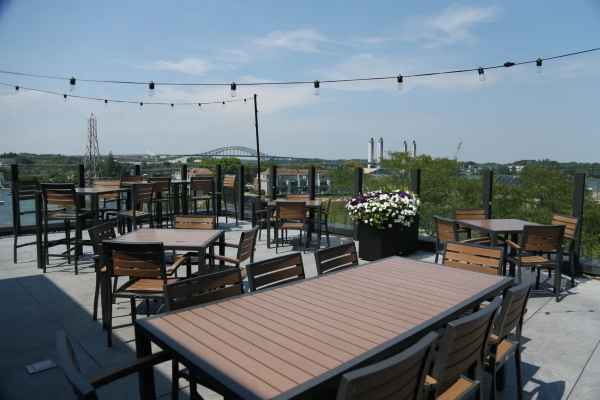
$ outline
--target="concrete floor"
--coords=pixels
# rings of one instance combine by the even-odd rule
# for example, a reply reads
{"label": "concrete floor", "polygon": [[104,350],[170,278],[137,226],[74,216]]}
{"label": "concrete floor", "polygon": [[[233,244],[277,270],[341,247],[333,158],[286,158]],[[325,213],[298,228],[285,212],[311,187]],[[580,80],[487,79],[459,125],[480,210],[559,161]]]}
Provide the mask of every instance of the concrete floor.
{"label": "concrete floor", "polygon": [[[12,264],[12,238],[0,238],[0,399],[74,398],[60,370],[56,368],[32,375],[26,373],[25,365],[47,359],[55,360],[55,332],[61,329],[66,331],[74,342],[75,351],[87,376],[121,366],[135,357],[133,331],[130,321],[128,302],[118,302],[114,309],[114,344],[112,348],[106,347],[104,334],[99,321],[92,321],[92,301],[95,276],[91,267],[83,268],[77,277],[70,265],[55,265],[44,275],[35,267],[35,247],[27,247],[19,250],[19,263]],[[552,297],[538,292],[530,299],[524,332],[526,339],[523,357],[524,365],[525,398],[540,399],[600,399],[600,281],[582,279],[561,302],[556,303]],[[137,376],[132,376],[100,389],[100,398],[123,399],[137,399]],[[159,365],[156,382],[158,394],[163,398],[170,398],[170,363]],[[256,261],[276,255],[274,249],[267,249],[264,232],[262,240],[257,242]],[[512,366],[505,371],[509,383],[500,398],[509,399],[516,398],[513,383],[514,371]],[[314,276],[316,272],[313,254],[307,251],[303,256],[307,276]],[[237,242],[240,230],[249,227],[228,225],[227,241]],[[204,398],[217,399],[221,397],[208,391],[202,391]],[[431,254],[415,254],[415,258],[431,261]],[[181,390],[182,398],[188,398],[185,386]],[[340,238],[333,238],[333,246]],[[291,251],[289,246],[282,251]]]}

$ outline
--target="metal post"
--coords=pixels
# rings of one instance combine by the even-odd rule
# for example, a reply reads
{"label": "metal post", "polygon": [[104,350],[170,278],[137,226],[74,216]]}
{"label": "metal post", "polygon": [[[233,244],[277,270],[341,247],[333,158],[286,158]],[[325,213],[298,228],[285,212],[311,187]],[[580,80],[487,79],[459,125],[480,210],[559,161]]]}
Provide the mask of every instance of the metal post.
{"label": "metal post", "polygon": [[492,170],[485,170],[482,177],[483,181],[482,206],[486,210],[486,214],[488,218],[492,219],[492,212],[493,190],[493,185],[494,175]]}
{"label": "metal post", "polygon": [[358,195],[362,193],[363,191],[363,168],[361,167],[357,167],[355,171],[354,188],[354,195]]}
{"label": "metal post", "polygon": [[19,233],[20,227],[20,214],[19,191],[19,184],[18,179],[19,173],[18,164],[11,164],[11,189],[12,193],[11,198],[12,206],[13,228],[13,234],[16,235]]}
{"label": "metal post", "polygon": [[134,173],[135,176],[140,176],[141,174],[141,166],[139,164],[135,164],[134,169],[135,172]]}
{"label": "metal post", "polygon": [[78,183],[79,187],[85,187],[86,182],[85,181],[85,168],[84,164],[79,164],[78,171]]}
{"label": "metal post", "polygon": [[245,181],[244,166],[240,164],[239,169],[238,191],[239,199],[239,220],[243,220],[245,216]]}
{"label": "metal post", "polygon": [[223,186],[223,181],[222,168],[221,164],[217,164],[216,167],[216,189],[217,195],[216,193],[217,211],[217,217],[221,215],[222,210],[222,206]]}
{"label": "metal post", "polygon": [[575,244],[575,258],[574,256],[575,272],[578,276],[583,271],[579,262],[582,230],[584,213],[584,208],[586,184],[586,173],[576,173],[574,177],[573,207],[572,208],[574,217],[578,218],[579,224],[579,232],[577,232],[578,241]]}
{"label": "metal post", "polygon": [[181,176],[181,180],[187,180],[188,177],[187,164],[182,164],[181,166],[181,170],[180,174]]}
{"label": "metal post", "polygon": [[258,115],[257,102],[257,94],[253,94],[254,106],[255,127],[256,141],[257,172],[258,182],[258,186],[257,186],[259,198],[261,197],[261,182],[260,178],[261,168],[261,157],[259,139]]}
{"label": "metal post", "polygon": [[419,195],[420,195],[421,189],[421,170],[419,169],[415,169],[410,171],[411,180],[410,181],[410,189],[414,194]]}
{"label": "metal post", "polygon": [[309,185],[309,196],[311,200],[315,200],[316,190],[316,168],[313,164],[309,169],[308,181]]}
{"label": "metal post", "polygon": [[271,169],[270,178],[271,194],[271,198],[272,200],[276,200],[277,196],[277,166],[272,164]]}

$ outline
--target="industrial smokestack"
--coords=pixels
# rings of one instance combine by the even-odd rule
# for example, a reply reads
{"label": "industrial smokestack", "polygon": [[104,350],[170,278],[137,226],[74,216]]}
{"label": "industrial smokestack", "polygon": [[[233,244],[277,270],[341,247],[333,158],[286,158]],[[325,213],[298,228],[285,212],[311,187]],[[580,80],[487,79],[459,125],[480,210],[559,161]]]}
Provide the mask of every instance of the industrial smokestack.
{"label": "industrial smokestack", "polygon": [[374,163],[374,139],[372,138],[371,137],[368,143],[368,167],[371,169]]}
{"label": "industrial smokestack", "polygon": [[381,165],[382,162],[384,157],[384,144],[383,139],[384,138],[380,137],[378,142],[379,144],[379,150],[378,155],[377,164]]}

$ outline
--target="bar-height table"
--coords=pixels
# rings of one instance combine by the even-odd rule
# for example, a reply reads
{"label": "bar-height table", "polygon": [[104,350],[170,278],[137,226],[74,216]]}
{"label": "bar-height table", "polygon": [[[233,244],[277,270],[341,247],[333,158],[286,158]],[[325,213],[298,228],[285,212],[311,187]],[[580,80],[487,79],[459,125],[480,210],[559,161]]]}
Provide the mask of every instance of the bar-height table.
{"label": "bar-height table", "polygon": [[[131,189],[128,187],[117,187],[113,188],[101,187],[77,187],[75,190],[78,195],[84,197],[90,197],[91,201],[91,210],[98,218],[99,202],[99,197],[103,195],[107,195],[111,194],[128,192]],[[118,200],[118,208],[120,208],[120,200]]]}
{"label": "bar-height table", "polygon": [[[330,398],[342,374],[358,366],[390,356],[409,346],[430,331],[440,328],[466,311],[474,309],[484,300],[496,296],[512,285],[512,278],[475,273],[399,257],[393,257],[365,265],[275,288],[136,321],[136,350],[138,358],[150,355],[152,342],[171,353],[173,357],[188,367],[191,373],[213,381],[228,396],[249,399],[286,399],[302,397]],[[153,371],[150,367],[139,374],[140,398],[155,399]]]}
{"label": "bar-height table", "polygon": [[[270,228],[272,224],[272,216],[275,209],[276,209],[277,203],[281,203],[290,202],[294,203],[303,202],[301,200],[276,199],[278,200],[272,200],[267,203],[267,223],[266,227],[267,231],[267,247],[270,248],[271,242]],[[320,200],[306,200],[304,202],[308,210],[312,216],[316,215],[318,223],[317,224],[317,232],[320,239],[321,235],[321,226],[320,222],[321,216],[321,206],[322,204]],[[309,242],[312,240],[312,223],[311,223],[308,230],[307,235]],[[278,240],[277,226],[274,226],[274,239]]]}

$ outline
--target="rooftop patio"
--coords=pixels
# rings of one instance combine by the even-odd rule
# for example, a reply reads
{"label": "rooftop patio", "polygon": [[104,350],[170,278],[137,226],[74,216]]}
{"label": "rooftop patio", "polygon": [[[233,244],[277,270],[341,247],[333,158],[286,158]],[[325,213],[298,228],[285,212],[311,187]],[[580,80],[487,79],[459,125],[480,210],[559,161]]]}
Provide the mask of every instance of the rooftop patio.
{"label": "rooftop patio", "polygon": [[[114,313],[114,340],[112,349],[107,347],[100,321],[92,321],[92,300],[95,275],[91,266],[83,267],[79,275],[74,275],[72,265],[52,266],[45,275],[36,266],[34,248],[30,247],[20,250],[20,263],[12,264],[11,238],[1,238],[0,243],[0,295],[5,306],[2,313],[2,359],[0,363],[0,394],[3,399],[43,398],[71,398],[73,395],[61,371],[57,368],[31,375],[25,369],[26,365],[46,359],[56,360],[55,345],[55,331],[65,330],[75,343],[75,350],[86,376],[91,376],[135,359],[135,341],[127,301],[117,301]],[[529,302],[523,334],[525,338],[523,365],[526,398],[543,399],[595,399],[600,386],[597,377],[600,370],[600,357],[598,333],[600,329],[600,316],[597,299],[600,295],[600,282],[582,278],[561,302],[555,302],[553,297],[534,292]],[[99,390],[102,398],[138,398],[138,378],[134,375]],[[158,395],[162,399],[170,398],[170,362],[159,365],[156,381]],[[255,259],[262,260],[276,256],[273,248],[266,248],[265,234],[257,243]],[[228,223],[226,235],[228,242],[237,240],[240,231],[250,228],[248,223],[242,221],[238,226]],[[317,275],[313,254],[308,250],[302,254],[307,278]],[[514,380],[507,378],[507,386],[500,396],[505,399],[515,398]],[[433,261],[433,254],[418,252],[411,257],[427,261]],[[216,399],[221,397],[205,389],[200,389],[204,398]],[[512,378],[514,371],[510,363],[506,375]],[[289,246],[279,250],[284,254],[292,251]],[[183,397],[187,398],[187,387],[183,386]],[[340,238],[334,237],[331,245],[338,243]]]}

